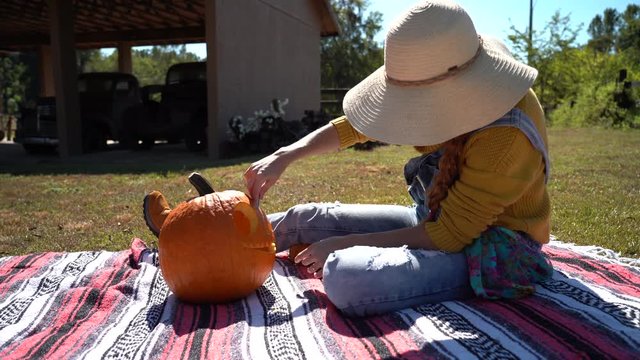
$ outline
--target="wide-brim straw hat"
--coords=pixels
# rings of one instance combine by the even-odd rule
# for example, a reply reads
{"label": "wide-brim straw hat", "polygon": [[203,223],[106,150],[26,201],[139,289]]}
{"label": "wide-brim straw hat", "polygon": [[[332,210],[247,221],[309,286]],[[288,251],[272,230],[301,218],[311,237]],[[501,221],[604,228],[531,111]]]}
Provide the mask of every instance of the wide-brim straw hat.
{"label": "wide-brim straw hat", "polygon": [[392,144],[415,145],[435,145],[484,126],[503,116],[525,95],[537,76],[537,70],[516,60],[503,43],[496,39],[478,35],[468,14],[456,3],[444,0],[419,2],[395,21],[387,34],[384,53],[384,65],[371,74],[348,92],[343,101],[344,112],[350,124],[358,131],[370,138]]}

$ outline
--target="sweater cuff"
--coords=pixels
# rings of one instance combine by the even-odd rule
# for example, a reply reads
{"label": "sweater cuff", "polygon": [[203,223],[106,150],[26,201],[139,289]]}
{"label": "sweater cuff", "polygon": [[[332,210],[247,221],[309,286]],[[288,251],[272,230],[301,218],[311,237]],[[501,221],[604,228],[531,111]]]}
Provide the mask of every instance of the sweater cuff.
{"label": "sweater cuff", "polygon": [[437,221],[435,222],[424,222],[424,228],[427,233],[430,237],[435,246],[440,250],[448,252],[459,252],[463,250],[466,245],[452,237],[448,230],[444,227],[442,223]]}
{"label": "sweater cuff", "polygon": [[362,136],[358,133],[355,130],[347,120],[346,116],[342,116],[329,122],[333,125],[337,132],[339,137],[340,145],[341,150],[360,142],[362,142]]}

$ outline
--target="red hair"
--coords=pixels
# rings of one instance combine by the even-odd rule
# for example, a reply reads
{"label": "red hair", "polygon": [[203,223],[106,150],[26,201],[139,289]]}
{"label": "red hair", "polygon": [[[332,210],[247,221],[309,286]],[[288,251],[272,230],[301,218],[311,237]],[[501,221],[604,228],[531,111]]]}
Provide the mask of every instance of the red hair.
{"label": "red hair", "polygon": [[441,203],[447,197],[449,189],[459,177],[459,166],[461,162],[462,152],[470,134],[466,133],[449,140],[442,145],[443,154],[438,163],[439,173],[435,176],[427,194],[429,201],[427,205],[430,211],[429,219],[434,220]]}

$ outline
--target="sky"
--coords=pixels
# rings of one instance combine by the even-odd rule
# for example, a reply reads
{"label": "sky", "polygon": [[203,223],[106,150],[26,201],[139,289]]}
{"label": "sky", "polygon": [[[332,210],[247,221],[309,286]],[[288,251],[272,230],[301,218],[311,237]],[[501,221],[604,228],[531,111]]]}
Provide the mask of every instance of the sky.
{"label": "sky", "polygon": [[[500,38],[507,44],[507,36],[512,33],[510,29],[512,25],[517,29],[524,32],[529,22],[529,0],[456,0],[469,13],[478,33]],[[623,12],[629,4],[636,3],[636,1],[622,0],[533,0],[534,7],[533,14],[533,29],[541,32],[556,11],[560,12],[561,16],[570,15],[571,21],[570,26],[575,29],[579,24],[583,24],[582,29],[578,35],[577,42],[584,45],[589,39],[587,31],[588,25],[595,16],[603,13],[606,8],[615,8],[619,12]],[[379,42],[383,43],[387,30],[394,19],[419,1],[417,0],[369,0],[369,6],[368,11],[376,11],[382,13],[383,17],[382,29],[376,37]],[[187,50],[196,54],[201,58],[206,58],[206,49],[204,44],[187,44]]]}
{"label": "sky", "polygon": [[[502,39],[506,41],[507,35],[512,33],[510,29],[512,25],[520,31],[525,31],[529,23],[529,0],[456,0],[458,4],[467,11],[473,21],[478,33],[489,35]],[[606,8],[614,8],[620,12],[624,12],[628,4],[637,3],[637,1],[621,0],[533,0],[533,31],[541,31],[557,10],[561,16],[570,15],[572,29],[583,23],[582,31],[578,35],[577,40],[579,44],[585,44],[589,37],[587,31],[588,25],[595,16],[603,13]],[[378,36],[380,41],[384,40],[384,35],[394,19],[400,15],[418,1],[414,0],[370,0],[369,10],[383,13],[383,29]]]}

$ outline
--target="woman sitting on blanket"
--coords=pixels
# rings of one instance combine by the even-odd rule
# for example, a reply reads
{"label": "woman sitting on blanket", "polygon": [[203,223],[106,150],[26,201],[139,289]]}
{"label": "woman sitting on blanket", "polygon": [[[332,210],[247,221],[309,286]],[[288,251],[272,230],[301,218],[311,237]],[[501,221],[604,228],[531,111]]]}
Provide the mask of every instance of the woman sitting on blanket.
{"label": "woman sitting on blanket", "polygon": [[268,215],[275,231],[277,250],[286,250],[300,244],[311,244],[296,255],[294,260],[323,281],[326,293],[335,306],[348,315],[359,316],[382,313],[421,304],[469,298],[476,296],[487,298],[517,298],[534,292],[534,283],[548,278],[552,270],[541,251],[541,246],[549,241],[550,223],[550,204],[546,186],[549,165],[544,115],[536,96],[530,89],[537,75],[536,70],[514,59],[504,45],[496,39],[478,35],[467,13],[451,0],[419,1],[395,23],[386,36],[384,65],[348,92],[343,104],[345,114],[299,140],[250,165],[243,176],[252,199],[261,199],[292,162],[313,155],[326,153],[373,139],[391,144],[412,145],[424,155],[409,161],[405,167],[405,174],[415,206],[325,203],[301,204],[282,212]]}

